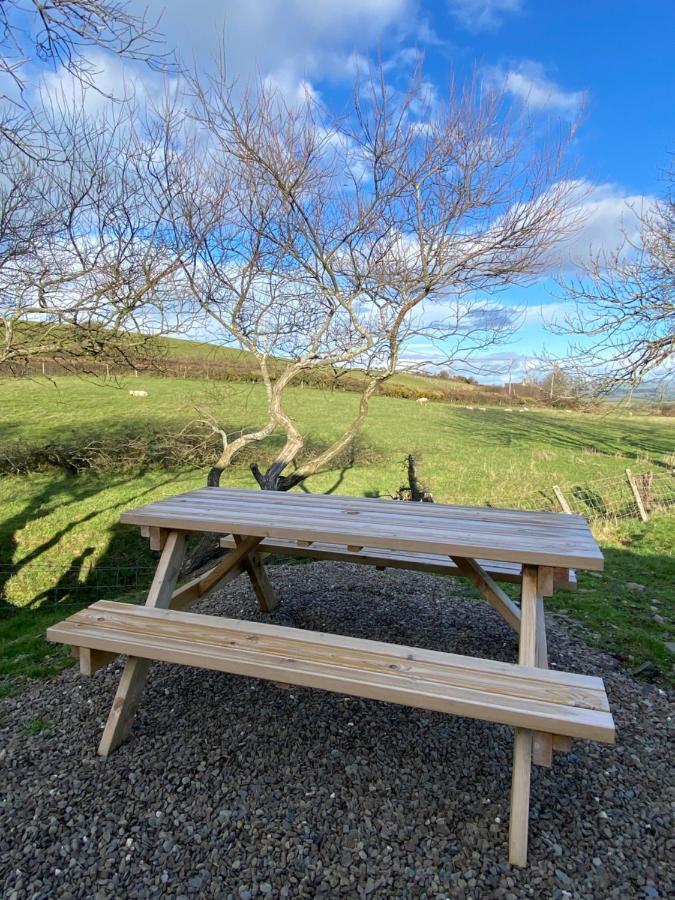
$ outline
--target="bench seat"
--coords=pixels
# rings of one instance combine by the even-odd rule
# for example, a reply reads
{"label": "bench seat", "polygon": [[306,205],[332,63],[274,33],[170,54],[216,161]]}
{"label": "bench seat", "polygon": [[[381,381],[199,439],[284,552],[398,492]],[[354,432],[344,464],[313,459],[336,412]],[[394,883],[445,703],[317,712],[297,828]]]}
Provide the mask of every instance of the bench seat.
{"label": "bench seat", "polygon": [[559,735],[613,743],[614,725],[603,683],[600,678],[544,669],[273,625],[104,601],[100,601],[47,630],[47,640],[107,653],[121,653],[142,659],[177,663],[390,702]]}
{"label": "bench seat", "polygon": [[[259,545],[260,552],[281,554],[293,557],[302,557],[373,565],[379,568],[394,568],[449,575],[457,574],[457,566],[448,556],[412,551],[392,550],[364,547],[357,551],[336,543],[315,542],[308,545],[289,540],[266,538]],[[486,573],[497,581],[520,584],[522,576],[522,564],[490,560],[476,560]],[[554,573],[555,588],[573,591],[577,586],[576,572],[572,569],[555,568]],[[220,545],[228,550],[236,547],[235,542],[231,535],[220,539]]]}

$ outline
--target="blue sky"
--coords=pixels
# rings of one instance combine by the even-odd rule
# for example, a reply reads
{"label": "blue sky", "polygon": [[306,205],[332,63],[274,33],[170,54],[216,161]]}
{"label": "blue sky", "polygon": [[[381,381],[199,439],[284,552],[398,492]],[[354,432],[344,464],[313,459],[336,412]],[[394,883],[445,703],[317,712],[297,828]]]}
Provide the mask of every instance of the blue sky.
{"label": "blue sky", "polygon": [[[661,177],[675,150],[673,126],[675,3],[664,0],[564,0],[339,0],[132,0],[131,5],[162,15],[162,31],[187,62],[204,67],[215,52],[222,29],[230,74],[245,79],[255,74],[272,79],[290,97],[309,85],[329,107],[342,104],[359,63],[380,54],[385,63],[403,68],[417,54],[424,54],[424,73],[432,88],[442,94],[451,72],[462,79],[476,70],[481,78],[505,86],[515,104],[534,119],[550,116],[568,122],[581,114],[582,122],[572,148],[577,177],[584,180],[588,191],[584,206],[588,221],[569,251],[574,255],[616,245],[623,231],[634,233],[635,219],[632,211],[663,191]],[[494,380],[503,380],[508,358],[512,357],[515,378],[543,348],[562,354],[566,340],[548,332],[545,322],[565,311],[549,280],[521,289],[511,289],[501,302],[527,305],[526,322],[513,343],[502,350],[491,366]],[[120,63],[110,59],[101,66],[101,85],[108,91],[121,82]],[[157,75],[139,70],[134,75],[150,94],[156,87]]]}

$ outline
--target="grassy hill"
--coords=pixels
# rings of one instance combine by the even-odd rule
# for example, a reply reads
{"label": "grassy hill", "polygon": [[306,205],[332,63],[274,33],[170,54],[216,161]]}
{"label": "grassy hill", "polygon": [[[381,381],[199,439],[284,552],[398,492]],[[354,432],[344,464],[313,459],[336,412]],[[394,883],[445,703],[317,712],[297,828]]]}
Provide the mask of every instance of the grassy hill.
{"label": "grassy hill", "polygon": [[[261,380],[257,362],[253,354],[245,350],[181,338],[143,338],[141,351],[133,344],[126,348],[126,363],[100,357],[69,357],[59,358],[32,356],[14,366],[0,366],[0,375],[14,375],[56,377],[73,373],[109,379],[124,378],[134,374],[132,360],[140,373],[172,377],[248,383]],[[379,394],[408,399],[426,397],[432,401],[506,405],[536,402],[537,389],[520,387],[509,397],[505,388],[495,385],[481,385],[460,377],[441,377],[436,375],[401,372],[380,385]],[[300,382],[305,386],[354,392],[363,390],[364,374],[356,368],[337,373],[330,367],[309,370]],[[283,359],[267,361],[272,375],[281,370]],[[24,331],[33,332],[40,326],[24,324]],[[67,326],[62,326],[60,330],[68,333]]]}
{"label": "grassy hill", "polygon": [[[118,525],[121,510],[201,485],[215,445],[198,420],[210,411],[231,431],[259,423],[263,414],[262,386],[142,375],[113,385],[72,377],[57,377],[52,385],[27,379],[0,379],[0,490],[0,612],[4,617],[0,649],[5,658],[0,671],[44,674],[63,664],[64,654],[41,641],[45,624],[96,598],[133,595],[147,585],[154,559],[136,530]],[[405,456],[412,451],[418,458],[419,475],[437,500],[526,507],[550,496],[552,484],[585,484],[601,479],[622,479],[624,469],[668,471],[675,443],[673,420],[617,414],[596,415],[539,409],[471,408],[438,402],[423,406],[407,399],[376,396],[366,428],[334,468],[309,481],[308,490],[372,496],[391,496],[405,480]],[[577,595],[561,594],[552,603],[586,621],[599,641],[638,661],[650,658],[664,674],[672,665],[663,637],[674,634],[671,584],[675,576],[667,548],[673,537],[673,517],[664,517],[646,528],[632,524],[604,530],[601,535],[608,554],[608,573],[600,579],[583,575]],[[288,392],[288,409],[305,430],[311,449],[327,445],[356,413],[357,395],[296,387]],[[255,487],[247,465],[253,458],[264,464],[279,446],[280,436],[228,470],[222,483]],[[645,591],[634,595],[624,585],[632,580],[645,585]],[[147,390],[147,399],[129,396],[129,388]],[[178,462],[186,447],[191,460]]]}

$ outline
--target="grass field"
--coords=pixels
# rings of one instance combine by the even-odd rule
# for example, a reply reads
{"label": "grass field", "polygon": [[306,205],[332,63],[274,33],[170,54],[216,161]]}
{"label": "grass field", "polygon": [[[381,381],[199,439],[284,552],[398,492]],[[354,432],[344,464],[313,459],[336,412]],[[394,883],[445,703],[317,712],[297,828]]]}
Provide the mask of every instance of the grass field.
{"label": "grass field", "polygon": [[[408,452],[417,454],[419,475],[438,501],[505,502],[510,505],[559,483],[587,482],[623,474],[625,468],[663,468],[675,450],[675,427],[666,419],[615,414],[602,416],[546,410],[471,409],[444,403],[420,405],[410,401],[377,396],[367,425],[351,453],[337,468],[310,481],[309,490],[358,495],[391,495],[405,480],[404,460]],[[73,476],[57,469],[0,477],[0,594],[3,618],[1,673],[45,674],[63,664],[63,656],[41,640],[45,625],[76,607],[99,597],[132,594],[144,587],[153,558],[135,530],[118,525],[120,510],[203,484],[204,470],[192,467],[166,468],[155,465],[144,470],[105,469]],[[257,424],[263,415],[262,390],[259,385],[219,384],[152,377],[132,378],[118,388],[66,376],[52,386],[28,380],[0,380],[0,450],[4,456],[54,444],[76,448],[96,439],[112,442],[176,432],[208,410],[216,411],[230,430]],[[663,642],[672,638],[674,572],[668,549],[674,536],[673,518],[663,517],[646,527],[629,524],[600,534],[607,556],[607,572],[599,579],[583,575],[577,594],[560,594],[553,602],[587,624],[591,635],[630,661],[652,660],[665,675],[672,669],[672,657]],[[297,388],[288,393],[288,409],[306,431],[311,447],[322,447],[338,434],[356,410],[357,395]],[[246,461],[227,472],[222,483],[254,487]],[[146,399],[130,397],[128,388],[147,390]],[[274,442],[256,458],[263,463],[275,449]],[[631,591],[622,586],[631,581],[644,585],[644,591]]]}

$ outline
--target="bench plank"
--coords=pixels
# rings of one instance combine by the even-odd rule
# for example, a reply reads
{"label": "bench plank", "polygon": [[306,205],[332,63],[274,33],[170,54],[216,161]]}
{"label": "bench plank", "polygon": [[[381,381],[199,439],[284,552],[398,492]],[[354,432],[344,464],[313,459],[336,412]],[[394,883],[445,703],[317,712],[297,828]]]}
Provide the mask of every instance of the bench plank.
{"label": "bench plank", "polygon": [[[275,538],[264,538],[259,545],[261,553],[276,553],[294,557],[303,557],[370,565],[380,568],[395,568],[439,574],[449,574],[458,573],[458,568],[451,558],[443,555],[418,552],[364,547],[357,553],[349,551],[344,545],[322,542],[284,540]],[[475,561],[489,576],[497,581],[520,584],[522,575],[522,564],[482,559]],[[556,589],[575,590],[577,581],[574,570],[557,568],[555,572],[555,585]],[[230,549],[235,547],[235,540],[230,536],[221,538],[220,543],[223,548]]]}
{"label": "bench plank", "polygon": [[47,630],[49,640],[152,659],[186,664],[285,683],[313,687],[548,732],[613,742],[614,726],[601,679],[377,642],[257,623],[102,601]]}

